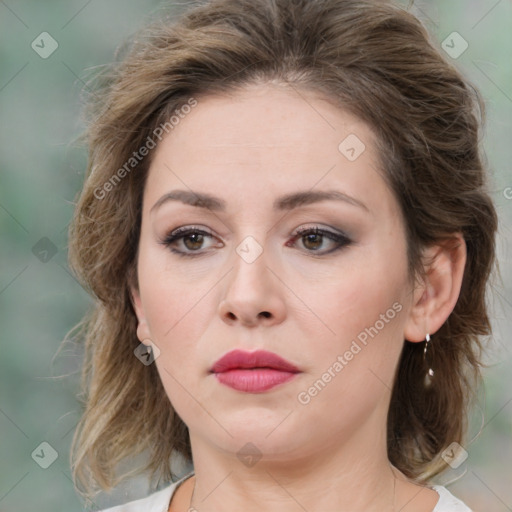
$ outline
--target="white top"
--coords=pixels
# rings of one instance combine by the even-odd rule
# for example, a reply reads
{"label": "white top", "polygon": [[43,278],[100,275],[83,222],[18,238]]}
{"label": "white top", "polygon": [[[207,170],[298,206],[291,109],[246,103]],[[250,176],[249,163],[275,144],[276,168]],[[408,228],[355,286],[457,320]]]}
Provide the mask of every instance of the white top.
{"label": "white top", "polygon": [[[191,472],[172,484],[144,498],[129,502],[125,504],[116,506],[100,511],[101,512],[168,512],[171,499],[178,486],[185,480],[195,473]],[[432,512],[472,512],[470,508],[454,496],[443,486],[438,485],[434,485],[430,487],[438,493],[440,497],[435,507]]]}

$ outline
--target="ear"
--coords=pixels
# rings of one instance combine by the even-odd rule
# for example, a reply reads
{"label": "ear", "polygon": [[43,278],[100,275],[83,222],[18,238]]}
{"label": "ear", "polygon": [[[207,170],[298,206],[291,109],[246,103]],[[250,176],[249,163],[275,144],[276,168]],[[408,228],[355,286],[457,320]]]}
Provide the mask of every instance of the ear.
{"label": "ear", "polygon": [[149,328],[142,303],[139,290],[134,286],[130,286],[130,291],[132,302],[138,321],[137,332],[137,336],[140,341],[146,344],[151,344],[146,340],[151,340],[151,336]]}
{"label": "ear", "polygon": [[424,251],[425,271],[425,276],[421,283],[414,290],[412,307],[404,329],[404,339],[413,342],[419,342],[424,340],[427,333],[433,334],[442,326],[453,310],[459,297],[467,255],[465,242],[461,234],[457,233],[450,238],[428,248]]}

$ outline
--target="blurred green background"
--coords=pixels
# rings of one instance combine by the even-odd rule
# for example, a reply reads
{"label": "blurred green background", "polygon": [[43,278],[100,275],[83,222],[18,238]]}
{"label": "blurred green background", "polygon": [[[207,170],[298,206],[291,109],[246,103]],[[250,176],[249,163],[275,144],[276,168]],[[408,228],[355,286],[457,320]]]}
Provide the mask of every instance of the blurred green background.
{"label": "blurred green background", "polygon": [[[84,127],[81,118],[81,93],[93,67],[113,61],[116,47],[149,20],[172,8],[172,3],[155,0],[133,2],[88,0],[0,0],[0,341],[0,512],[51,511],[83,511],[84,505],[75,492],[70,478],[69,451],[72,435],[80,414],[78,377],[58,378],[62,374],[78,372],[81,354],[79,346],[70,344],[55,358],[57,350],[66,333],[79,321],[92,301],[67,269],[67,229],[86,164],[86,150],[74,142]],[[452,44],[454,30],[469,44],[463,54],[448,57],[482,91],[487,107],[487,123],[483,141],[492,173],[492,190],[501,221],[498,249],[502,280],[493,282],[492,316],[495,335],[486,359],[490,366],[484,372],[485,382],[480,394],[481,410],[474,411],[467,461],[438,480],[440,484],[458,479],[448,488],[476,510],[491,512],[512,511],[512,369],[511,344],[512,280],[510,248],[512,240],[512,2],[508,0],[436,0],[417,3],[410,9],[424,21],[440,48],[462,49],[460,38]],[[92,510],[146,495],[146,480],[139,478],[125,484],[113,494],[97,496]]]}

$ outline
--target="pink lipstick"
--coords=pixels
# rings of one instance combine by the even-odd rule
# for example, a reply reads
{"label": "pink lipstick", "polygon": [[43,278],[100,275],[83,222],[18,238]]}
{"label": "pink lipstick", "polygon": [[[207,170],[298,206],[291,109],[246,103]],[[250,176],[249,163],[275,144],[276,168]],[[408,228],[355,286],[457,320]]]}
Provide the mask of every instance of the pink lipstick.
{"label": "pink lipstick", "polygon": [[214,373],[219,382],[236,390],[251,393],[258,393],[266,391],[286,382],[293,378],[300,370],[295,366],[274,353],[262,350],[251,352],[239,350],[234,350],[227,353],[212,366],[210,372]]}

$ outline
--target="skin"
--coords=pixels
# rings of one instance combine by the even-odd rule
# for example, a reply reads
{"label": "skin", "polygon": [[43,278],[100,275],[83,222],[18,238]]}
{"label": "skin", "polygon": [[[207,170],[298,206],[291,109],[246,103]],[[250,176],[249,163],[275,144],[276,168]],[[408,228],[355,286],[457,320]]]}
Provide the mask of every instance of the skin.
{"label": "skin", "polygon": [[[274,84],[258,84],[230,94],[200,97],[197,105],[156,148],[144,192],[138,263],[139,289],[131,289],[138,322],[137,334],[142,343],[155,343],[161,352],[155,363],[170,401],[189,429],[196,475],[178,487],[168,510],[187,511],[191,503],[200,512],[219,510],[260,510],[263,502],[267,511],[432,511],[439,497],[433,489],[414,484],[389,464],[386,451],[386,420],[394,374],[404,339],[417,343],[436,332],[450,314],[459,295],[466,255],[463,238],[454,234],[455,244],[429,247],[424,254],[434,259],[425,280],[415,284],[408,274],[404,225],[397,202],[380,174],[373,133],[365,123],[329,103],[319,95]],[[219,383],[208,369],[223,355],[234,348],[271,350],[296,365],[302,372],[287,383],[260,394],[241,393]],[[373,326],[397,302],[402,310],[379,331],[307,405],[296,398],[323,375],[366,327]],[[274,199],[296,191],[340,190],[366,206],[330,200],[302,206],[290,211],[272,211]],[[226,212],[216,212],[169,200],[151,213],[151,209],[164,194],[177,189],[208,193],[226,201]],[[175,241],[172,247],[185,253],[200,252],[199,258],[180,257],[160,242],[172,231],[183,226],[197,227],[214,235]],[[345,233],[352,242],[326,255],[337,244],[326,237],[293,236],[298,227],[317,227]],[[367,147],[355,161],[349,161],[337,148],[349,134],[355,134]],[[235,250],[250,235],[264,251],[250,264]],[[237,457],[237,452],[250,441],[263,456],[250,468]]]}

